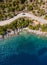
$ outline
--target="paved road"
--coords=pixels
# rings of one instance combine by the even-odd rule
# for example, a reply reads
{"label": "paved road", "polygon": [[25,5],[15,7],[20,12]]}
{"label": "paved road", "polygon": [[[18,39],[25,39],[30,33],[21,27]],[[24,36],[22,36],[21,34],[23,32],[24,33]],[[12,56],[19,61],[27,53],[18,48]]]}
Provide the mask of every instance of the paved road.
{"label": "paved road", "polygon": [[38,21],[39,22],[43,22],[41,23],[47,24],[47,20],[43,19],[32,14],[26,13],[22,14],[24,13],[21,13],[16,16],[8,20],[2,21],[0,21],[0,26],[5,26],[3,25],[9,24],[15,20],[22,17],[30,17],[30,18]]}

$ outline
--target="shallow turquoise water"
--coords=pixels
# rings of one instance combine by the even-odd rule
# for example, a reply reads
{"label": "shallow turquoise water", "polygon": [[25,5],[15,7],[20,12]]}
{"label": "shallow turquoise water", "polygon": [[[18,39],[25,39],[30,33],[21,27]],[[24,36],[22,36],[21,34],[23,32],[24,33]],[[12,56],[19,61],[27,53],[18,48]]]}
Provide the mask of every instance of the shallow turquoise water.
{"label": "shallow turquoise water", "polygon": [[45,37],[35,36],[37,35],[26,33],[28,32],[22,32],[20,35],[9,38],[4,40],[0,40],[0,65],[47,65],[47,38]]}

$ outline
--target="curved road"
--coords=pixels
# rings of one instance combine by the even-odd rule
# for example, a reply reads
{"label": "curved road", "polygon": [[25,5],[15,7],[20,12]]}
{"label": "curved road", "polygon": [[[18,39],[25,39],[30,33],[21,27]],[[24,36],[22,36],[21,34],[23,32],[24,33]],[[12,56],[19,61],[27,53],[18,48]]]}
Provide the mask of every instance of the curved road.
{"label": "curved road", "polygon": [[21,13],[16,16],[8,20],[2,21],[0,21],[0,26],[5,26],[3,25],[9,24],[15,20],[22,17],[30,17],[30,18],[38,21],[39,22],[43,22],[41,23],[47,24],[47,20],[43,19],[41,19],[41,18],[36,16],[32,14],[26,13]]}

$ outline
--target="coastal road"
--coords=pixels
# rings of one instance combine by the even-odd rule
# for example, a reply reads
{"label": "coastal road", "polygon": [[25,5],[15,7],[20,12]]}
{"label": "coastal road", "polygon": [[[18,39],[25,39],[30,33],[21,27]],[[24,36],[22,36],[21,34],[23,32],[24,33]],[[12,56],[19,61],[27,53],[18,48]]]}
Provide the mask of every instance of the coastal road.
{"label": "coastal road", "polygon": [[0,21],[0,26],[3,26],[11,23],[15,20],[22,17],[28,17],[32,19],[36,20],[41,23],[47,24],[47,20],[41,18],[29,13],[22,13],[18,14],[17,16],[15,16],[12,18],[8,20]]}

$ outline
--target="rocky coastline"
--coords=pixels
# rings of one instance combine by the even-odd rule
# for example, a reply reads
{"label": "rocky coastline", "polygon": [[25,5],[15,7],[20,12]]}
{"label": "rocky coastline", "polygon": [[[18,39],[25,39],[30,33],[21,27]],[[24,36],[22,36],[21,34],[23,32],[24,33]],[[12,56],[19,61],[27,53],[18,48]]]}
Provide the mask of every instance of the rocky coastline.
{"label": "rocky coastline", "polygon": [[47,32],[43,32],[39,30],[32,30],[28,28],[25,28],[21,29],[17,31],[18,30],[12,31],[11,32],[6,34],[7,35],[0,35],[0,41],[2,39],[6,39],[11,37],[19,35],[20,32],[25,31],[29,33],[30,33],[43,36],[47,36]]}

